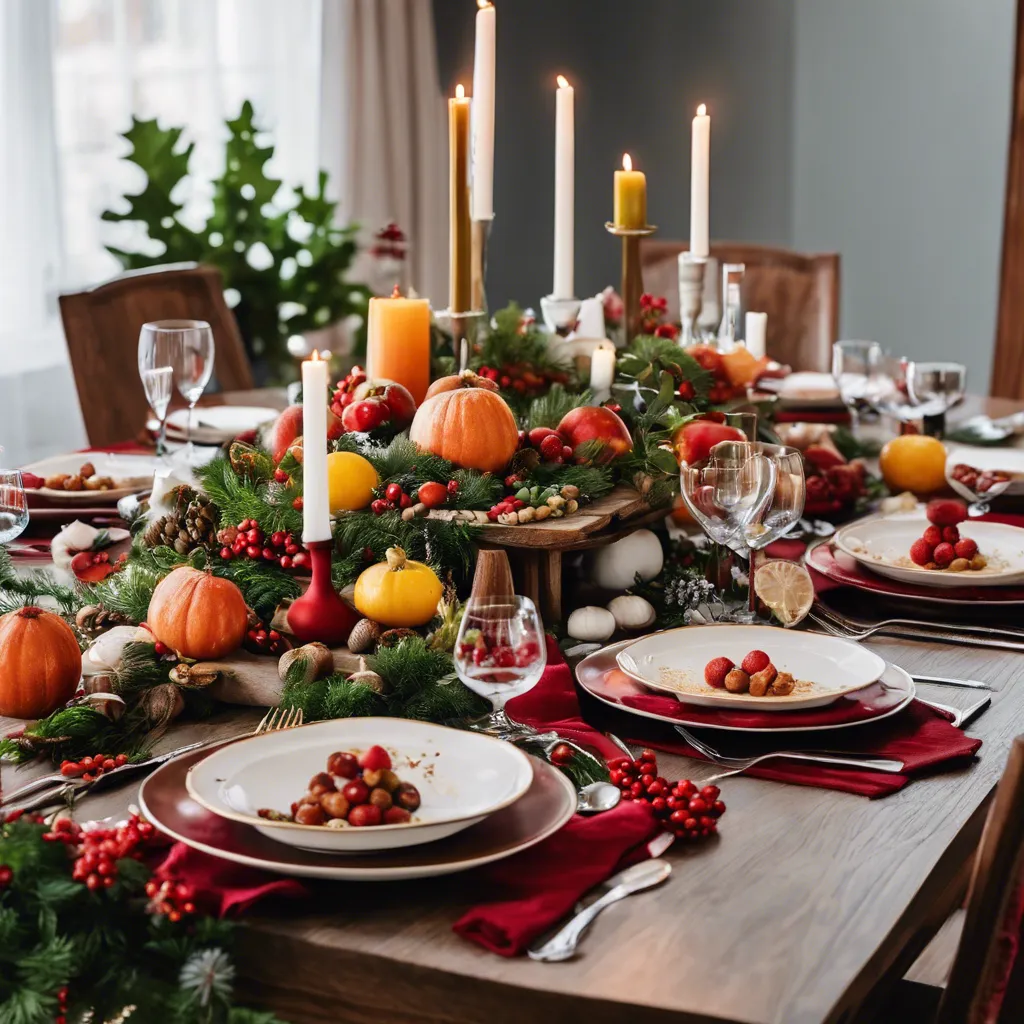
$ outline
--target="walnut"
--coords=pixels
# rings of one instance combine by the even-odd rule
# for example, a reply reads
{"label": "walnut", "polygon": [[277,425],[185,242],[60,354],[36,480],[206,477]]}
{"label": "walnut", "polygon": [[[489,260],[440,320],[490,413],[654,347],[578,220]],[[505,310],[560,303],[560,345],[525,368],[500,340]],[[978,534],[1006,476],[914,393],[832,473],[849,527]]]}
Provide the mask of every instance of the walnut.
{"label": "walnut", "polygon": [[86,462],[79,468],[79,475],[85,478],[94,476],[96,473],[95,465],[91,462]]}
{"label": "walnut", "polygon": [[794,677],[788,672],[779,672],[771,685],[771,694],[774,696],[785,696],[789,695],[793,692],[795,685]]}
{"label": "walnut", "polygon": [[750,677],[745,671],[739,668],[733,668],[726,676],[724,682],[726,690],[732,693],[746,693],[750,685]]}
{"label": "walnut", "polygon": [[757,697],[765,696],[769,690],[778,673],[773,664],[769,663],[763,670],[750,676],[749,687],[750,694]]}

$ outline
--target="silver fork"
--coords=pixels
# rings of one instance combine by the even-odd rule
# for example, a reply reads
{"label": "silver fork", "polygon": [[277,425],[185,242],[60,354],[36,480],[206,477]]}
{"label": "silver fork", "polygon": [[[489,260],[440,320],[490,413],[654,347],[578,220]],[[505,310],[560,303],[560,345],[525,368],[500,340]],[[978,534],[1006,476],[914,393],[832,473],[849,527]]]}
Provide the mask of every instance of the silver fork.
{"label": "silver fork", "polygon": [[889,626],[902,626],[957,633],[963,631],[1004,638],[1016,641],[1024,641],[1024,631],[1009,629],[972,623],[957,624],[902,618],[890,618],[875,622],[856,618],[819,602],[813,609],[819,616],[851,629],[879,628]]}
{"label": "silver fork", "polygon": [[681,725],[675,725],[676,731],[689,745],[708,760],[727,770],[703,780],[709,782],[744,772],[757,763],[772,759],[782,758],[897,773],[903,771],[904,763],[897,760],[861,757],[854,755],[835,755],[802,751],[776,751],[749,757],[731,757],[721,754]]}
{"label": "silver fork", "polygon": [[811,610],[808,617],[826,633],[849,640],[863,640],[880,633],[894,636],[900,638],[993,648],[1005,650],[1024,651],[1024,642],[1016,642],[983,636],[910,626],[892,626],[885,623],[862,627],[828,617],[816,607]]}
{"label": "silver fork", "polygon": [[[73,792],[77,794],[87,791],[98,781],[107,779],[115,775],[161,765],[185,753],[221,741],[216,739],[189,744],[139,762],[127,763],[120,768],[111,769],[98,779],[88,782],[65,777],[58,772],[43,776],[3,796],[0,806],[9,806],[40,790],[48,790],[31,801],[20,805],[25,811],[44,805]],[[254,730],[233,738],[239,739],[303,725],[304,714],[301,708],[278,708],[270,709]]]}

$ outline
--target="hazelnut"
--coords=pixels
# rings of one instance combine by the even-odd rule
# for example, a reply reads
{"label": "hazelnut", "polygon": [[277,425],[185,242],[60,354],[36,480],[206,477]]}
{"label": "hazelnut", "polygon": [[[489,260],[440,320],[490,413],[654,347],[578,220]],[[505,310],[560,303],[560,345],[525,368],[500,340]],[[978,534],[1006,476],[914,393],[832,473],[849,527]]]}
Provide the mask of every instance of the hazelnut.
{"label": "hazelnut", "polygon": [[551,515],[552,509],[546,505],[539,507],[535,510],[535,521],[542,521]]}
{"label": "hazelnut", "polygon": [[326,820],[326,816],[323,810],[319,804],[313,804],[301,803],[295,813],[295,821],[300,824],[307,825],[323,825]]}
{"label": "hazelnut", "polygon": [[389,793],[393,792],[401,782],[398,777],[391,769],[380,769],[376,770],[368,770],[363,772],[363,779],[366,784],[372,788],[380,788]]}
{"label": "hazelnut", "polygon": [[419,792],[415,786],[409,783],[400,783],[395,789],[391,795],[394,804],[411,812],[418,809],[421,801]]}
{"label": "hazelnut", "polygon": [[564,510],[566,514],[573,514],[578,510],[579,504],[577,500],[573,499],[568,499]]}
{"label": "hazelnut", "polygon": [[402,521],[409,522],[416,518],[416,514],[412,506],[403,509],[401,515]]}
{"label": "hazelnut", "polygon": [[757,697],[765,696],[775,679],[778,673],[774,665],[769,663],[764,669],[750,676],[749,689],[750,694]]}
{"label": "hazelnut", "polygon": [[970,569],[970,563],[968,559],[957,557],[948,565],[948,570],[954,572],[961,572]]}
{"label": "hazelnut", "polygon": [[724,684],[727,691],[734,693],[746,693],[750,684],[750,677],[745,671],[739,668],[733,668],[725,677]]}
{"label": "hazelnut", "polygon": [[91,477],[96,474],[95,465],[91,462],[86,462],[79,468],[79,475],[83,477]]}
{"label": "hazelnut", "polygon": [[517,511],[518,522],[523,524],[531,522],[535,519],[536,511],[532,506],[527,506]]}
{"label": "hazelnut", "polygon": [[334,791],[336,788],[333,778],[327,772],[321,772],[316,775],[310,780],[309,787],[309,793],[318,798],[321,794]]}
{"label": "hazelnut", "polygon": [[579,488],[575,485],[564,485],[560,490],[560,496],[568,500],[573,499],[578,499],[580,494]]}
{"label": "hazelnut", "polygon": [[336,819],[341,818],[346,818],[348,814],[350,806],[349,802],[341,792],[334,791],[322,794],[320,800],[320,805],[327,817]]}
{"label": "hazelnut", "polygon": [[970,561],[970,568],[973,570],[980,570],[986,568],[988,564],[986,557],[980,554],[976,554]]}
{"label": "hazelnut", "polygon": [[771,693],[775,696],[785,696],[789,695],[793,692],[795,685],[795,680],[791,673],[785,672],[780,672],[776,677],[771,686]]}
{"label": "hazelnut", "polygon": [[382,812],[388,810],[392,805],[392,796],[387,790],[378,787],[372,789],[369,796],[369,803],[380,808]]}

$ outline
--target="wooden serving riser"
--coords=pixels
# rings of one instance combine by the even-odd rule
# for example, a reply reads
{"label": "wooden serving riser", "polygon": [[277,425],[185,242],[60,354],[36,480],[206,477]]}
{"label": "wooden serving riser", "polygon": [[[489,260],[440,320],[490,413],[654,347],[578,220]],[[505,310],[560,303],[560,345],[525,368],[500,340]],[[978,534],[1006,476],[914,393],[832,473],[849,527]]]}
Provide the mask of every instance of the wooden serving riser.
{"label": "wooden serving riser", "polygon": [[[260,706],[273,706],[279,703],[284,684],[279,677],[279,655],[258,655],[240,650],[221,660],[203,662],[204,666],[221,673],[220,678],[209,687],[207,692],[216,699],[228,704]],[[361,656],[353,653],[346,648],[333,649],[335,671],[346,674],[358,671],[361,667]]]}
{"label": "wooden serving riser", "polygon": [[664,518],[667,513],[664,508],[651,510],[636,489],[622,485],[570,516],[514,526],[486,525],[481,532],[481,545],[508,549],[518,592],[533,599],[546,623],[561,622],[563,617],[562,587],[562,555],[606,545],[638,529]]}

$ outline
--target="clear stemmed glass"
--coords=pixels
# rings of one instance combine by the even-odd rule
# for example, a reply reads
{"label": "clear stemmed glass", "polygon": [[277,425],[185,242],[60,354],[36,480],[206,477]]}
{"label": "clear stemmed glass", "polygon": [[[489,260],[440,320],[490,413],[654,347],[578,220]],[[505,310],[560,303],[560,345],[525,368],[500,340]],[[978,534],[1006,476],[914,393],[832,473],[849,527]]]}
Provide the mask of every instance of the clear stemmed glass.
{"label": "clear stemmed glass", "polygon": [[[212,330],[207,322],[195,320],[165,320],[148,323],[142,329],[143,334],[154,337],[151,343],[162,355],[153,367],[169,365],[173,368],[173,379],[179,393],[189,404],[187,427],[187,447],[183,458],[189,465],[195,461],[195,449],[192,437],[194,409],[212,375],[215,351]],[[140,334],[140,346],[144,341]]]}
{"label": "clear stemmed glass", "polygon": [[458,677],[470,690],[491,702],[493,710],[485,720],[474,728],[499,735],[516,734],[531,730],[509,719],[503,707],[508,700],[530,690],[539,680],[546,664],[546,647],[541,621],[536,608],[530,599],[522,596],[471,597],[466,604],[455,647],[454,660]]}
{"label": "clear stemmed glass", "polygon": [[14,470],[0,470],[0,544],[6,544],[16,539],[24,531],[29,521],[29,514],[26,496],[20,471]]}
{"label": "clear stemmed glass", "polygon": [[857,434],[860,419],[859,410],[870,402],[878,385],[878,370],[882,357],[882,351],[878,342],[851,340],[835,342],[832,351],[832,374],[843,401],[850,413],[852,431]]}
{"label": "clear stemmed glass", "polygon": [[876,383],[872,390],[872,403],[878,411],[894,418],[902,424],[920,418],[920,412],[913,404],[908,392],[907,381],[907,368],[910,362],[904,357],[883,356],[879,363]]}
{"label": "clear stemmed glass", "polygon": [[140,330],[138,346],[138,361],[139,371],[148,402],[159,423],[160,428],[157,443],[157,454],[162,457],[166,452],[166,418],[173,387],[174,361],[174,350],[179,341],[175,333],[161,329],[159,323],[146,323]]}
{"label": "clear stemmed glass", "polygon": [[941,436],[944,431],[946,412],[961,400],[965,394],[967,373],[965,365],[949,362],[930,362],[910,361],[906,368],[906,381],[908,393],[917,413],[924,420],[924,432]]}

